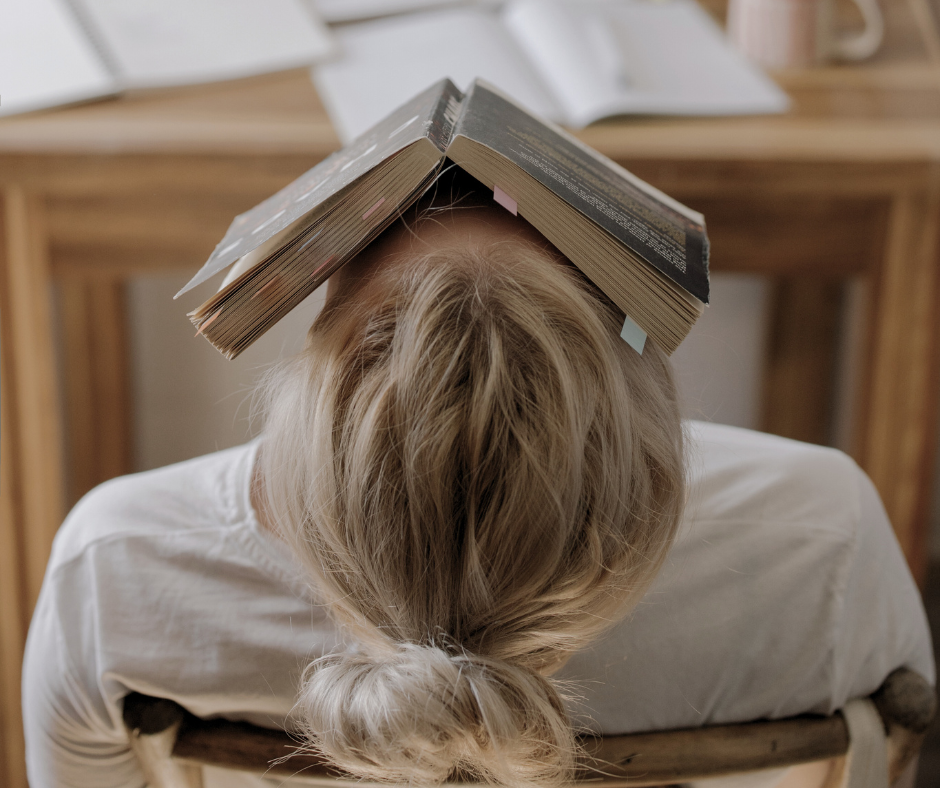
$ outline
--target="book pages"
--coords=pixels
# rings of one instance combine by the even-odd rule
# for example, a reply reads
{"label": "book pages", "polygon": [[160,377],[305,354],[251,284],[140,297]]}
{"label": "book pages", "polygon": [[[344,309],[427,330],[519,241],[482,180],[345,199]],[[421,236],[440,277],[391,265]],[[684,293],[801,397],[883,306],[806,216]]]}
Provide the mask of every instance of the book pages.
{"label": "book pages", "polygon": [[330,277],[333,272],[363,249],[430,185],[441,163],[442,153],[425,137],[387,160],[345,189],[341,199],[316,214],[309,225],[190,314],[190,319],[207,339],[229,358],[234,358]]}
{"label": "book pages", "polygon": [[581,127],[602,118],[620,114],[723,115],[785,112],[790,101],[776,84],[729,45],[719,27],[694,0],[670,0],[654,3],[643,0],[600,1],[576,4],[570,0],[516,0],[508,4],[503,19],[519,45],[551,87],[570,124]]}
{"label": "book pages", "polygon": [[518,167],[664,274],[704,304],[708,301],[708,253],[704,226],[690,217],[689,213],[676,211],[649,191],[637,187],[632,179],[623,178],[619,169],[598,155],[588,155],[566,135],[558,132],[481,82],[476,82],[464,98],[464,112],[453,131],[456,138],[448,152],[452,159],[467,168],[453,153],[461,136],[484,146]]}
{"label": "book pages", "polygon": [[716,23],[692,0],[592,0],[511,0],[500,10],[473,6],[375,20],[340,28],[340,57],[313,70],[314,80],[341,138],[348,141],[430,80],[447,74],[463,89],[477,76],[499,87],[540,116],[573,127],[582,127],[603,118],[624,114],[682,115],[728,115],[784,112],[790,104],[787,96],[774,82],[730,47]]}
{"label": "book pages", "polygon": [[[487,186],[495,187],[499,181],[515,200],[519,215],[531,223],[627,316],[667,354],[671,354],[681,342],[703,311],[703,305],[604,228],[587,219],[574,207],[553,190],[489,147],[458,134],[450,150],[451,157],[464,169]],[[638,336],[631,338],[639,345]]]}
{"label": "book pages", "polygon": [[346,143],[370,127],[400,104],[435,80],[448,77],[463,90],[477,77],[482,77],[504,89],[537,114],[559,120],[561,116],[559,107],[529,62],[522,54],[495,14],[482,9],[462,8],[431,13],[385,19],[345,27],[336,31],[342,55],[313,69],[313,80],[341,139]]}
{"label": "book pages", "polygon": [[328,30],[309,8],[298,0],[140,0],[73,0],[107,52],[123,88],[136,88],[179,85],[245,77],[310,64],[332,53],[332,40]]}

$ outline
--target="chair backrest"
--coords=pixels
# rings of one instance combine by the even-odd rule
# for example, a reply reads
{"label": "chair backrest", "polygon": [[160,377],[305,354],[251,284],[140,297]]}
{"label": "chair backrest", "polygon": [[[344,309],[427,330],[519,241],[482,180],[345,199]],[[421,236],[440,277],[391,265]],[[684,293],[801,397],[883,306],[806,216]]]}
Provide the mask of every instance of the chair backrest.
{"label": "chair backrest", "polygon": [[[663,785],[763,769],[808,763],[845,755],[849,746],[849,733],[842,713],[829,716],[800,716],[787,719],[583,739],[586,757],[580,765],[579,778],[601,788]],[[335,769],[317,755],[301,751],[299,742],[286,732],[221,719],[201,720],[172,701],[132,693],[125,698],[124,719],[134,749],[152,788],[201,788],[201,764],[259,773],[297,777],[321,784],[353,779]],[[902,668],[894,671],[871,697],[888,735],[888,781],[893,784],[915,756],[936,710],[936,693],[918,673]]]}

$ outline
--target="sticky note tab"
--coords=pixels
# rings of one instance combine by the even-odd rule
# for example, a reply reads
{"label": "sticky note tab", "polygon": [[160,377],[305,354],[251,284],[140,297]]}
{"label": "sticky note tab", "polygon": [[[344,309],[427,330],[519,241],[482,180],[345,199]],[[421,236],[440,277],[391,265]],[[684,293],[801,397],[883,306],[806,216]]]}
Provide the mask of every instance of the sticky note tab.
{"label": "sticky note tab", "polygon": [[363,214],[362,219],[364,221],[368,219],[385,201],[385,197],[382,197],[374,204]]}
{"label": "sticky note tab", "polygon": [[250,300],[252,300],[263,293],[278,282],[280,278],[276,273],[269,282],[264,285],[257,291],[252,295]]}
{"label": "sticky note tab", "polygon": [[494,200],[508,211],[514,216],[518,215],[518,208],[517,201],[512,198],[497,185],[494,185]]}
{"label": "sticky note tab", "polygon": [[312,272],[309,278],[312,278],[322,271],[323,268],[325,267],[334,259],[335,255],[331,255]]}
{"label": "sticky note tab", "polygon": [[200,326],[194,336],[198,337],[206,329],[218,318],[222,310],[220,308],[206,320]]}
{"label": "sticky note tab", "polygon": [[620,335],[638,354],[642,355],[647,337],[646,332],[632,320],[629,316],[625,316],[624,324]]}

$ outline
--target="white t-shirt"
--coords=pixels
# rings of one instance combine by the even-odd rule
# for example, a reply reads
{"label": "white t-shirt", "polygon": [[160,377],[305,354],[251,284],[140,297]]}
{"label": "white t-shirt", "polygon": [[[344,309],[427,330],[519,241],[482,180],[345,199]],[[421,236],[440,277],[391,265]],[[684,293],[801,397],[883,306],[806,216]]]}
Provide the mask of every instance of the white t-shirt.
{"label": "white t-shirt", "polygon": [[[635,612],[593,647],[572,657],[560,677],[579,681],[582,698],[571,707],[577,720],[607,734],[836,711],[849,699],[870,694],[895,667],[906,665],[934,682],[933,658],[923,607],[875,490],[860,469],[842,453],[735,428],[689,424],[690,500],[680,535],[655,583]],[[131,691],[172,698],[199,716],[222,715],[270,726],[282,724],[292,705],[300,674],[308,661],[337,646],[337,633],[285,547],[261,530],[249,500],[249,482],[258,442],[104,484],[79,502],[58,534],[28,638],[23,686],[30,787],[140,788],[144,781],[128,746],[121,718],[122,697]]]}

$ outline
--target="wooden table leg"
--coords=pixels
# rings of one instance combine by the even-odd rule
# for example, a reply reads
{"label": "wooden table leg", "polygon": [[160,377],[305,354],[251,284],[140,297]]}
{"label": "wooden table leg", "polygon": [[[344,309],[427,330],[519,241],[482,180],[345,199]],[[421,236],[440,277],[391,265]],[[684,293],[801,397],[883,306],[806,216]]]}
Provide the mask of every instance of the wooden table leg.
{"label": "wooden table leg", "polygon": [[792,439],[825,445],[829,443],[842,290],[841,282],[804,278],[780,278],[773,283],[770,313],[770,334],[765,362],[763,401],[763,430]]}
{"label": "wooden table leg", "polygon": [[26,608],[23,597],[22,558],[22,534],[18,532],[15,493],[12,406],[13,395],[4,342],[9,335],[8,309],[1,309],[0,314],[0,392],[0,784],[14,788],[27,788],[24,755],[25,746],[21,718],[21,693],[20,689],[21,667],[27,627]]}
{"label": "wooden table leg", "polygon": [[66,404],[68,468],[67,502],[70,507],[84,494],[101,482],[131,472],[131,414],[126,321],[125,286],[122,280],[100,278],[86,279],[65,278],[58,281]]}
{"label": "wooden table leg", "polygon": [[940,373],[940,192],[940,165],[931,165],[925,186],[900,193],[893,204],[885,259],[881,270],[873,273],[870,283],[868,355],[864,362],[857,411],[855,456],[877,486],[913,573],[920,583],[924,581],[927,562],[928,526],[937,438],[938,377]]}
{"label": "wooden table leg", "polygon": [[3,191],[0,215],[0,309],[2,340],[2,390],[0,394],[0,548],[0,619],[0,691],[3,699],[2,738],[4,785],[19,788],[26,785],[19,698],[20,668],[27,624],[40,589],[52,540],[62,518],[62,462],[51,316],[48,244],[43,225],[43,206],[40,198],[12,185]]}
{"label": "wooden table leg", "polygon": [[38,595],[53,538],[63,516],[62,449],[52,327],[48,240],[45,235],[42,200],[18,187],[9,187],[4,193],[4,220],[5,262],[0,307],[9,314],[9,335],[3,337],[3,350],[10,355],[4,371],[9,373],[13,390],[14,456],[8,459],[15,464],[16,485],[21,517],[19,529],[23,539],[26,602],[30,611]]}

